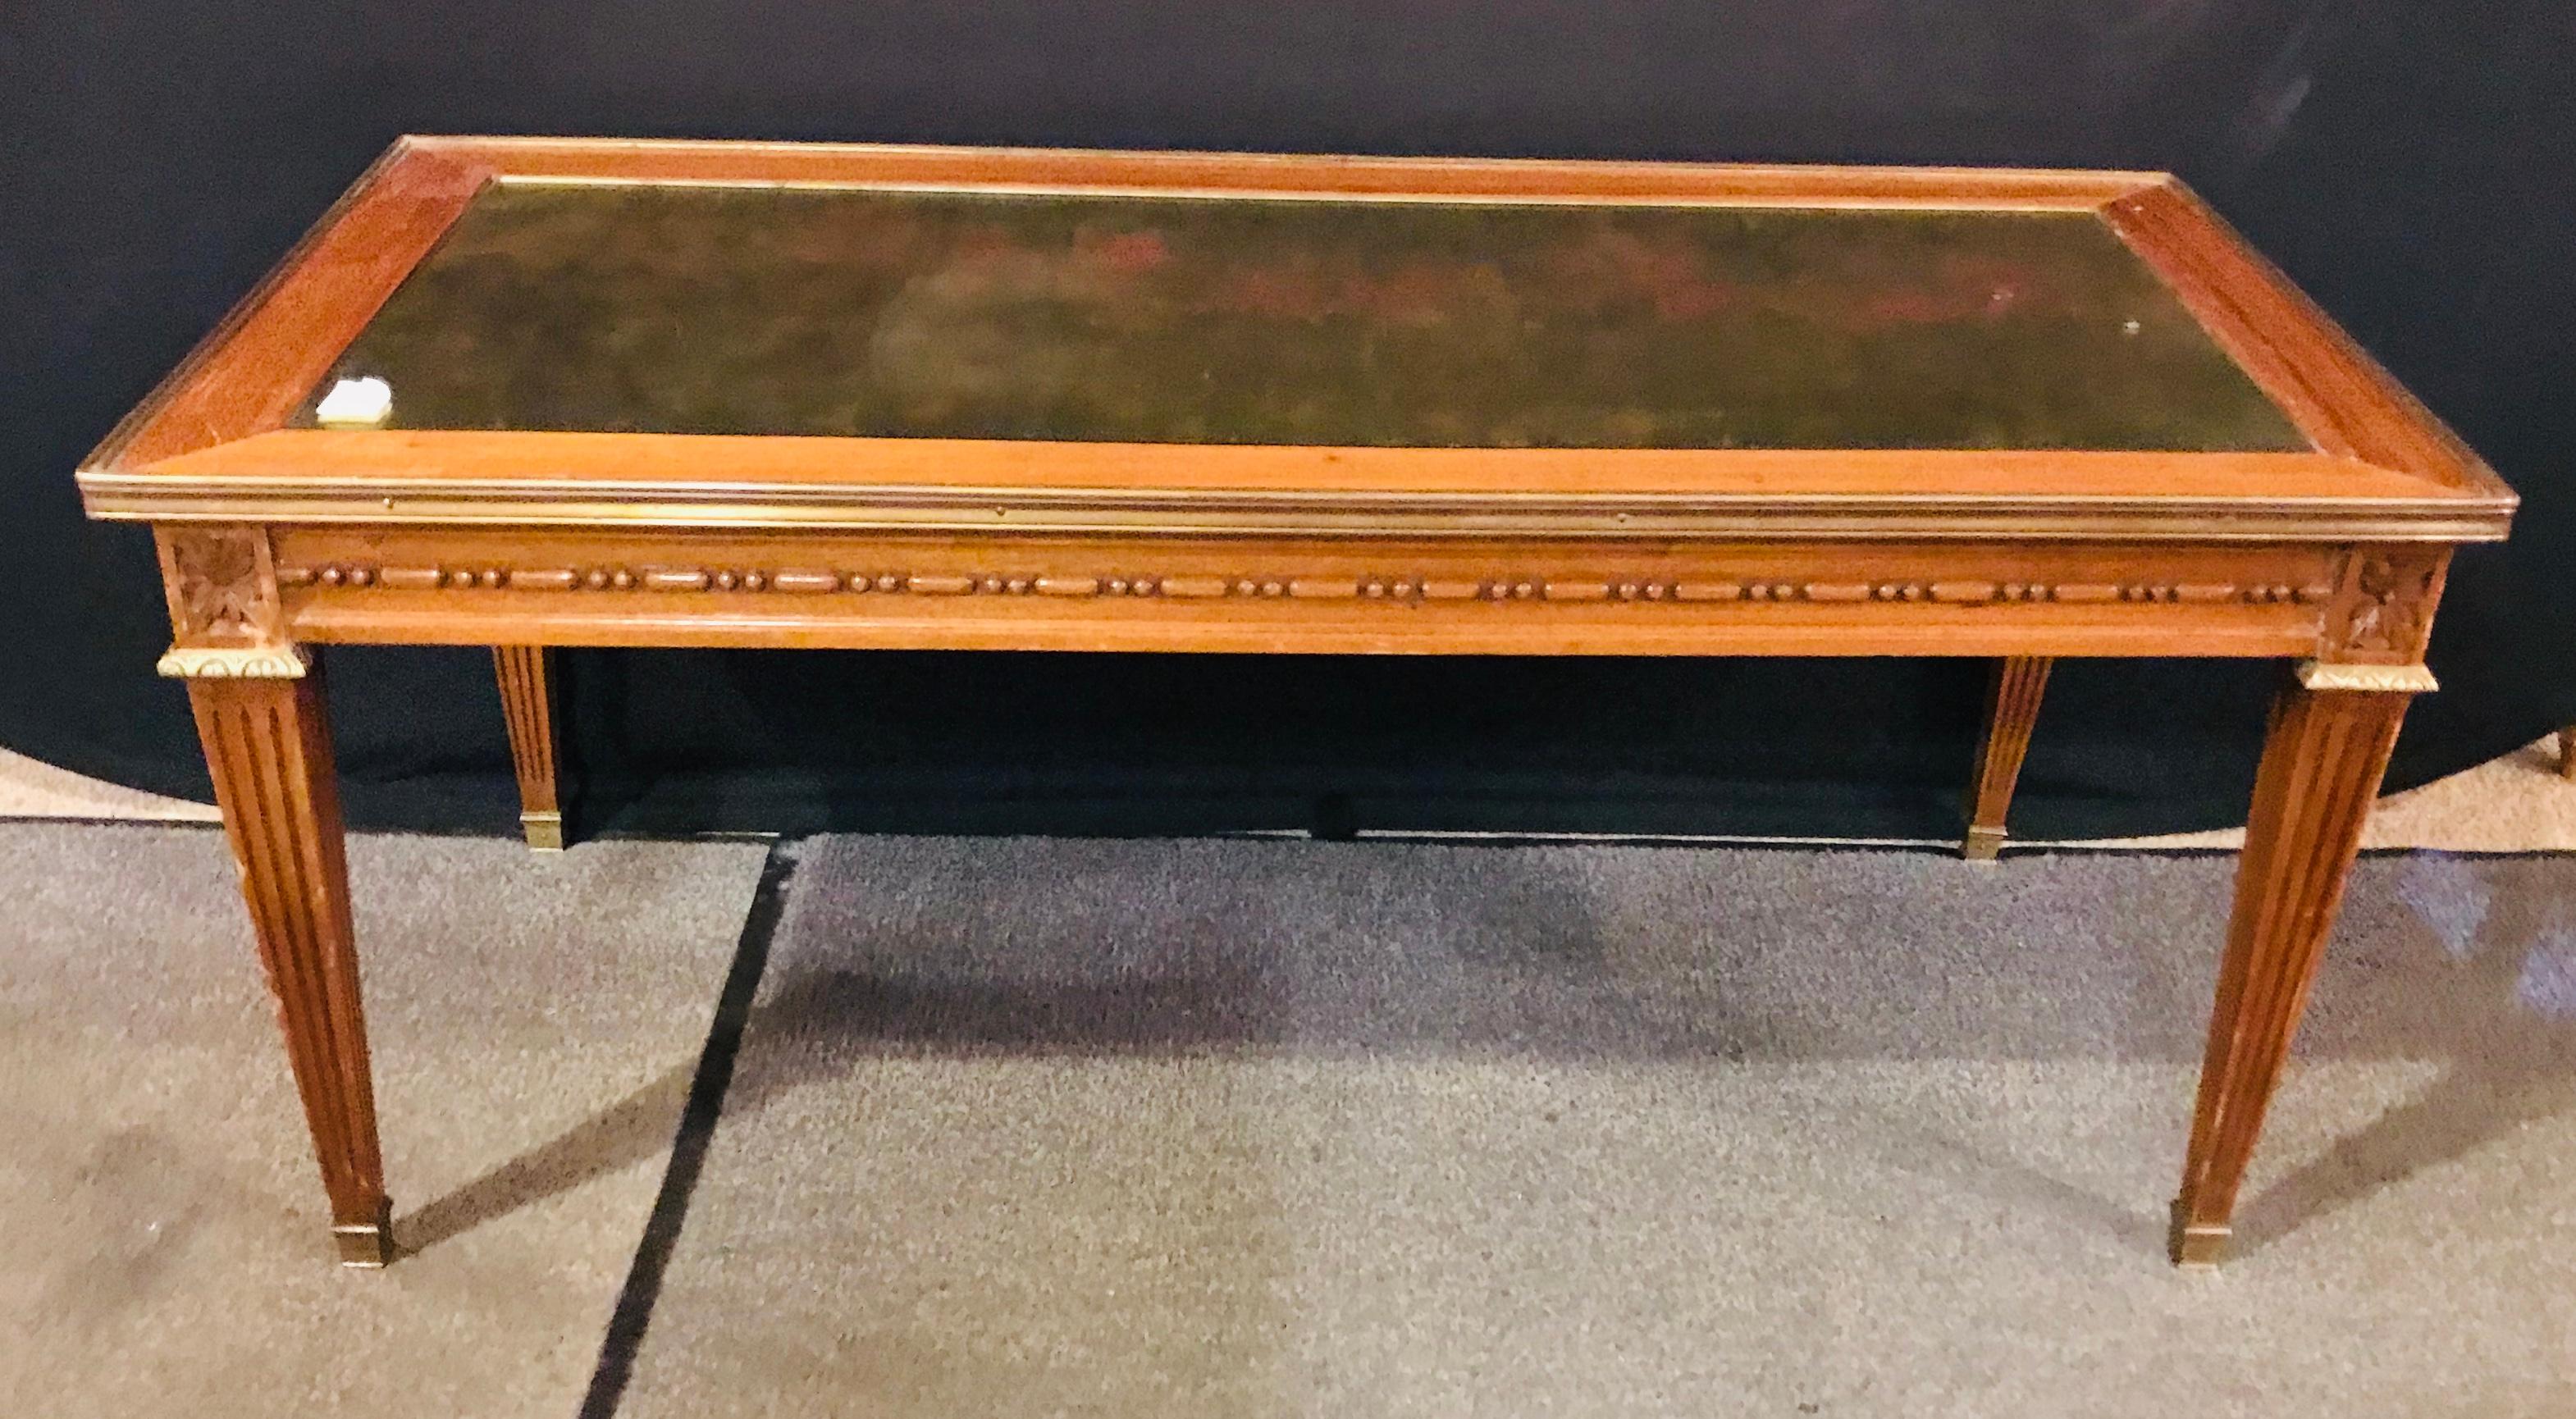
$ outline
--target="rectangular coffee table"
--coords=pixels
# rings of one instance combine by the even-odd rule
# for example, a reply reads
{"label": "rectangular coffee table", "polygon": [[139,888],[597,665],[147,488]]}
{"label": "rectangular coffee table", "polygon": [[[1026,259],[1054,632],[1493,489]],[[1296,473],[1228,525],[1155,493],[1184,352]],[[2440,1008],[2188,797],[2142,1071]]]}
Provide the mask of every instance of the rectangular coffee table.
{"label": "rectangular coffee table", "polygon": [[2213,1263],[2407,700],[2434,687],[2420,660],[2453,546],[2504,537],[2515,498],[2481,462],[2172,178],[2150,173],[1752,167],[423,137],[400,141],[80,471],[88,512],[154,526],[175,640],[160,669],[187,682],[318,1156],[343,1261],[379,1266],[392,1254],[317,646],[345,642],[496,646],[535,832],[555,809],[546,648],[566,645],[1298,653],[1970,656],[2004,661],[1997,719],[2013,720],[2053,656],[2237,656],[2292,662],[2271,715],[2173,1229],[2176,1260]]}

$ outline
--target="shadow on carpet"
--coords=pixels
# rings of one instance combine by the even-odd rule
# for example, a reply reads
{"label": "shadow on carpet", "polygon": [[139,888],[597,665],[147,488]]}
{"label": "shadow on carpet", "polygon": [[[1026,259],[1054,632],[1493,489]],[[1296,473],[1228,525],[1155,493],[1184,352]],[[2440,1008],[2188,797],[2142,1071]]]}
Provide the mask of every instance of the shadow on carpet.
{"label": "shadow on carpet", "polygon": [[[2576,861],[2398,856],[2362,863],[2240,1220],[2238,1260],[2214,1284],[2162,1266],[2163,1205],[2178,1171],[2233,859],[2064,854],[1982,870],[1929,854],[1304,843],[822,838],[780,849],[584,1412],[1185,1415],[1532,1413],[2220,1413],[2478,1394],[2485,1406],[2566,1398],[2562,1216],[2576,1189],[2517,1150],[2564,1151],[2576,1089],[2576,943],[2565,917]],[[2496,1325],[2534,1335],[2524,1368],[2494,1361]],[[2470,1391],[2448,1378],[2471,1352],[2488,1354]]]}

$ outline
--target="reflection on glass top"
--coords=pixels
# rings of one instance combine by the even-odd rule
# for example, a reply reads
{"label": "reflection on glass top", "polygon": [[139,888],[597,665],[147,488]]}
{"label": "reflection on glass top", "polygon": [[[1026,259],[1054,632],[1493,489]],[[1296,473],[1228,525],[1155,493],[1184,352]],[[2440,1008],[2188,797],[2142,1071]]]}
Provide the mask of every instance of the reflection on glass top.
{"label": "reflection on glass top", "polygon": [[392,392],[383,427],[1462,447],[2304,449],[2308,444],[2113,233],[2092,214],[1217,199],[711,187],[502,184],[486,189],[335,365],[299,414],[303,425],[338,380],[382,379]]}

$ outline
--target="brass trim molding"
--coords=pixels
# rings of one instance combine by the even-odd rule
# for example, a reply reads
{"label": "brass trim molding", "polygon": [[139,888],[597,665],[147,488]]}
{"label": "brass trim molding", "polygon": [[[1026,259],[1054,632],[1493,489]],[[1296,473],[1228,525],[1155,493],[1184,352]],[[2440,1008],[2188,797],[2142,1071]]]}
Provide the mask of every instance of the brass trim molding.
{"label": "brass trim molding", "polygon": [[300,646],[213,647],[174,646],[159,659],[155,668],[160,676],[182,679],[301,679],[310,671],[311,653]]}
{"label": "brass trim molding", "polygon": [[2386,693],[2429,693],[2438,690],[2438,683],[2427,667],[2420,664],[2399,665],[2334,663],[2306,660],[2299,663],[2297,673],[2298,682],[2307,690]]}
{"label": "brass trim molding", "polygon": [[1289,492],[1253,490],[1067,490],[883,485],[866,488],[550,479],[373,480],[322,485],[309,478],[209,478],[91,468],[78,474],[88,516],[103,520],[619,527],[1143,534],[1609,538],[1915,540],[1946,538],[2013,541],[2081,538],[2124,541],[2450,543],[2503,540],[2514,510],[2512,499],[2304,499],[2267,506],[2226,499],[1938,494],[1781,495]]}

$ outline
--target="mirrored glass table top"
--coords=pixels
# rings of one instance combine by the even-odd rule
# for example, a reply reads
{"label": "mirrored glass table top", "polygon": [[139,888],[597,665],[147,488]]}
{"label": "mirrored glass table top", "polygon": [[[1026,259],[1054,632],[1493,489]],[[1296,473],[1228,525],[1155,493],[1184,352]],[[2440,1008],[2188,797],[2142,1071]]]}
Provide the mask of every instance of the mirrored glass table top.
{"label": "mirrored glass table top", "polygon": [[2107,225],[2090,211],[1928,210],[1081,195],[510,180],[487,186],[343,353],[289,423],[314,426],[322,399],[344,381],[381,380],[390,400],[371,425],[399,429],[639,432],[1452,448],[2306,450],[2312,446]]}

